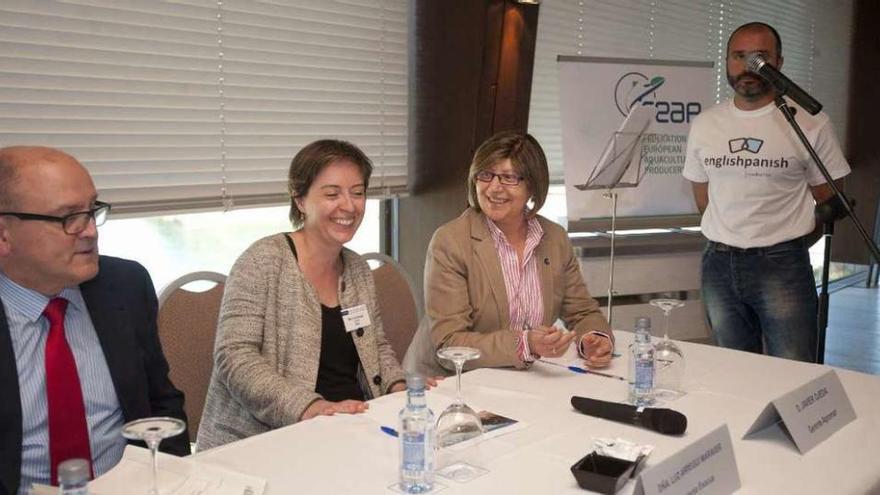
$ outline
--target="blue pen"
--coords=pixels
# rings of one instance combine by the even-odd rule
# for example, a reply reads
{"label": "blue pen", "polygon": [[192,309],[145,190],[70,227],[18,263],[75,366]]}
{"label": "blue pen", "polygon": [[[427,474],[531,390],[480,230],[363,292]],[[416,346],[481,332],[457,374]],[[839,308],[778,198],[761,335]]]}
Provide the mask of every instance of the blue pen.
{"label": "blue pen", "polygon": [[390,436],[397,438],[399,435],[396,429],[393,428],[388,426],[380,426],[380,430],[384,433]]}
{"label": "blue pen", "polygon": [[616,375],[596,371],[587,369],[573,365],[569,366],[554,362],[541,359],[536,360],[538,361],[547,364],[565,368],[573,372],[581,374],[592,374],[608,378],[611,378],[623,381],[626,381],[626,378]]}

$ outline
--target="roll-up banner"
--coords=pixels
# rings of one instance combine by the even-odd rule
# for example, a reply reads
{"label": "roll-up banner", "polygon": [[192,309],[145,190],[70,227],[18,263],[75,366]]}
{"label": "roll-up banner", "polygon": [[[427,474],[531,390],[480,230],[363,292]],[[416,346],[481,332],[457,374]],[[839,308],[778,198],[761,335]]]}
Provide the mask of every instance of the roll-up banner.
{"label": "roll-up banner", "polygon": [[574,185],[583,185],[601,163],[610,143],[619,135],[626,117],[634,106],[648,107],[653,115],[641,141],[641,181],[637,187],[614,189],[619,195],[617,213],[618,217],[638,217],[697,213],[689,182],[682,177],[689,125],[695,116],[715,103],[715,74],[712,62],[667,61],[634,59],[558,56],[562,137],[565,182],[569,222],[611,216],[611,202],[602,198],[603,189],[581,190]]}

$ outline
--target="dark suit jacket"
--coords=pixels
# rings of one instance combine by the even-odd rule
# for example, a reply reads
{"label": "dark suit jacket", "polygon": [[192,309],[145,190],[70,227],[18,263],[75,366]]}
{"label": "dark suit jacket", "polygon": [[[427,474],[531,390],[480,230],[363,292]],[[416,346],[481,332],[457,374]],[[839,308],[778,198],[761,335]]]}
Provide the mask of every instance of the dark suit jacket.
{"label": "dark suit jacket", "polygon": [[[157,299],[150,277],[144,267],[133,261],[100,256],[98,276],[80,286],[104,354],[125,421],[154,416],[171,416],[185,420],[183,393],[176,389],[168,377],[169,367],[162,351],[157,331]],[[0,406],[0,495],[16,495],[20,480],[22,433],[22,411],[15,358],[4,307],[0,304]],[[160,450],[177,455],[190,454],[188,435],[184,433],[161,442]]]}

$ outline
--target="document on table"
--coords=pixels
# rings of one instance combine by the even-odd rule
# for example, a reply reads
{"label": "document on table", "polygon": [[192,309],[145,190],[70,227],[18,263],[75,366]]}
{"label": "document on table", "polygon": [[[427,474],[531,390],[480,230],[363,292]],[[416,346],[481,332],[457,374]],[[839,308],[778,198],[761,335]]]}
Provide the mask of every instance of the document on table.
{"label": "document on table", "polygon": [[[159,453],[159,495],[261,495],[265,492],[266,480],[197,461],[193,459]],[[107,495],[125,493],[146,493],[152,483],[152,472],[150,451],[144,448],[127,445],[120,463],[103,475],[89,483],[89,494],[94,495]],[[34,494],[50,493],[57,494],[57,488],[53,487],[47,492],[39,491],[39,487],[35,487]]]}
{"label": "document on table", "polygon": [[[472,444],[476,441],[483,441],[507,434],[528,427],[528,422],[515,419],[474,404],[470,404],[480,417],[484,427],[484,434],[475,439],[462,442],[464,446]],[[398,416],[401,409],[405,406],[406,402],[405,394],[391,394],[370,401],[370,407],[363,416],[374,420],[379,425],[394,428],[398,427]],[[437,418],[455,400],[444,395],[428,393],[428,404]],[[456,444],[453,448],[458,449],[460,444]],[[508,393],[501,389],[500,393]]]}

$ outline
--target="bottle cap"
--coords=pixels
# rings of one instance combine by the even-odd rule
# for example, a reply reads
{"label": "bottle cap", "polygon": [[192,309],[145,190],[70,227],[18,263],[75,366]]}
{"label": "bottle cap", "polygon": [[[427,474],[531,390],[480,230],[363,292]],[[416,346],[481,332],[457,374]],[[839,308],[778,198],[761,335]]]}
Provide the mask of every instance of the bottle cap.
{"label": "bottle cap", "polygon": [[65,484],[80,483],[85,481],[89,481],[90,477],[89,461],[81,458],[76,458],[61,462],[58,467],[58,479],[60,483]]}
{"label": "bottle cap", "polygon": [[426,380],[424,376],[419,374],[411,373],[406,375],[406,385],[409,390],[424,390],[426,386]]}

